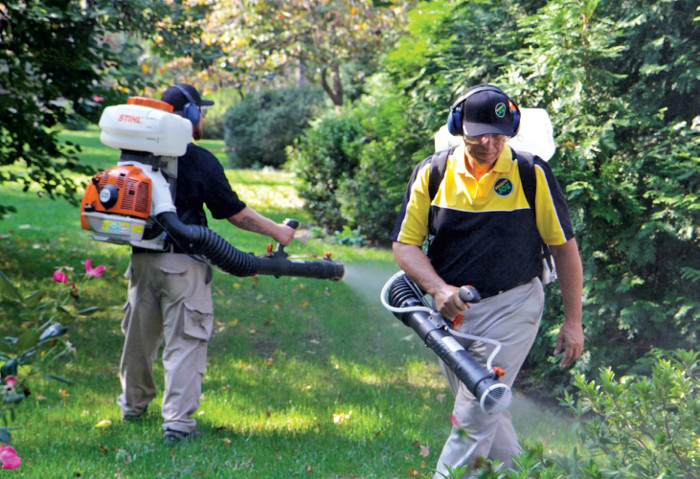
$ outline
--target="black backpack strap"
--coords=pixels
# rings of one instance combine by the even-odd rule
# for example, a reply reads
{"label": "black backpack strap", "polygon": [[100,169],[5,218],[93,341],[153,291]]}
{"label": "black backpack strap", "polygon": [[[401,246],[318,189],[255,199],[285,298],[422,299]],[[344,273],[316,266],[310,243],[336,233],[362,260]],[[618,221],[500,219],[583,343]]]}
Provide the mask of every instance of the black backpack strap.
{"label": "black backpack strap", "polygon": [[[527,201],[533,213],[533,218],[536,222],[536,207],[535,203],[536,189],[536,177],[534,163],[534,154],[527,152],[517,152],[511,149],[518,163],[519,173]],[[543,255],[551,271],[553,267],[549,246],[540,238]]]}
{"label": "black backpack strap", "polygon": [[534,165],[534,155],[528,152],[516,152],[512,150],[518,164],[519,172],[525,195],[529,205],[535,216],[536,177]]}
{"label": "black backpack strap", "polygon": [[429,178],[429,194],[431,201],[433,200],[443,179],[446,169],[447,159],[454,151],[457,147],[452,147],[452,148],[434,153],[431,158],[431,168]]}
{"label": "black backpack strap", "polygon": [[[448,156],[449,157],[457,147],[453,147],[446,150],[442,150],[435,153],[431,156],[428,189],[431,202],[436,195],[445,174]],[[432,207],[430,210],[428,224],[429,236],[432,236],[436,234],[433,225],[434,221],[433,220],[434,211]]]}

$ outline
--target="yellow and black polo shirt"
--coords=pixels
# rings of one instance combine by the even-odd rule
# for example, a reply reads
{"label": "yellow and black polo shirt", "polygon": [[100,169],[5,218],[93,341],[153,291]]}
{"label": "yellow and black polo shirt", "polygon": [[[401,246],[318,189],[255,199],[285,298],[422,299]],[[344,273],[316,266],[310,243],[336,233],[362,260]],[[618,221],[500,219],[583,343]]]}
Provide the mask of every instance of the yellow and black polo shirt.
{"label": "yellow and black polo shirt", "polygon": [[434,234],[428,250],[428,256],[437,273],[449,284],[458,286],[468,284],[475,286],[486,297],[511,288],[541,274],[540,236],[549,245],[562,245],[574,236],[565,197],[548,164],[539,158],[535,158],[536,188],[536,216],[531,210],[522,187],[517,161],[508,147],[504,148],[492,170],[478,181],[468,172],[464,160],[464,147],[462,144],[448,158],[444,177],[433,200],[429,196],[430,157],[415,168],[408,185],[392,236],[393,241],[422,246],[429,229],[429,217]]}

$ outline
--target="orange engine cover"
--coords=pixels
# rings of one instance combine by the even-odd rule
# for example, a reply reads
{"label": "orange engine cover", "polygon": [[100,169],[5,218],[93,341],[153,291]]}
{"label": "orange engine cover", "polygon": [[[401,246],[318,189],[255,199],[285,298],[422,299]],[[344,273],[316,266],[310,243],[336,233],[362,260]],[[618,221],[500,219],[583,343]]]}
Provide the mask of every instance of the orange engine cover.
{"label": "orange engine cover", "polygon": [[[100,172],[89,182],[84,193],[81,205],[81,212],[90,212],[111,213],[145,219],[150,217],[152,181],[138,166],[128,165],[126,166],[119,166]],[[81,214],[81,226],[85,229],[90,229],[85,219]]]}

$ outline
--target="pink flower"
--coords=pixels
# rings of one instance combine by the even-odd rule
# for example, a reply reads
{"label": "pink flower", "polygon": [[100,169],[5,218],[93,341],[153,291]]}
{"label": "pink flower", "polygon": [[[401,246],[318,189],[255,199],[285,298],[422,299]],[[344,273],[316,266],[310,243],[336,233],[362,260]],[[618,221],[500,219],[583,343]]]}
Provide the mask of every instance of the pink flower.
{"label": "pink flower", "polygon": [[6,446],[0,442],[0,463],[2,463],[2,469],[15,469],[19,467],[22,462],[22,460],[17,454],[16,450],[10,446]]}
{"label": "pink flower", "polygon": [[53,276],[53,280],[59,282],[64,283],[68,283],[69,281],[68,276],[62,269],[58,269],[54,272]]}
{"label": "pink flower", "polygon": [[6,386],[10,388],[14,387],[17,381],[17,378],[14,376],[7,376],[4,381]]}
{"label": "pink flower", "polygon": [[461,427],[455,415],[453,413],[450,417],[450,421],[453,426],[457,427]]}
{"label": "pink flower", "polygon": [[98,277],[102,275],[102,274],[106,268],[106,266],[102,265],[92,268],[92,264],[91,259],[86,259],[85,261],[86,271],[87,275],[94,277]]}

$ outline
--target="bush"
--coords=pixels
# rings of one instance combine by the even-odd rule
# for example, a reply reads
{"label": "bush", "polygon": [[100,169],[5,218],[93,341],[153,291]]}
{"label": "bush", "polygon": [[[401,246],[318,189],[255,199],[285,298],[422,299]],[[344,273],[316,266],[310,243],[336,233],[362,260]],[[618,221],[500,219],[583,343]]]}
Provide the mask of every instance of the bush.
{"label": "bush", "polygon": [[262,90],[250,94],[227,112],[224,117],[225,139],[231,166],[235,168],[259,167],[264,166],[280,167],[286,162],[285,148],[301,135],[308,126],[310,121],[319,116],[324,108],[325,95],[320,88],[286,88]]}
{"label": "bush", "polygon": [[330,111],[315,122],[288,152],[289,160],[288,166],[302,182],[298,192],[305,201],[304,208],[309,212],[316,223],[330,231],[341,231],[346,222],[341,213],[341,205],[336,193],[340,185],[354,176],[354,171],[358,164],[359,140],[361,133],[360,121],[350,115],[345,115]]}
{"label": "bush", "polygon": [[[582,477],[681,478],[700,477],[700,452],[698,448],[700,419],[700,404],[698,397],[700,382],[699,355],[696,351],[676,350],[671,358],[653,358],[654,366],[650,377],[626,377],[616,380],[610,368],[600,371],[599,382],[586,382],[583,375],[577,376],[575,384],[579,390],[579,399],[575,404],[571,395],[567,395],[566,403],[576,414],[580,422],[578,430],[587,454],[596,460],[598,475],[587,475]],[[573,476],[582,471],[571,471]],[[592,412],[593,418],[587,419]]]}
{"label": "bush", "polygon": [[204,98],[213,100],[215,104],[207,108],[207,115],[204,121],[204,135],[205,139],[213,139],[220,140],[225,138],[225,133],[226,129],[225,122],[225,116],[228,110],[234,107],[240,100],[240,96],[237,90],[231,89],[223,89],[212,95],[204,95]]}
{"label": "bush", "polygon": [[[653,364],[651,376],[630,376],[616,380],[610,367],[600,371],[598,382],[587,382],[582,374],[576,377],[575,385],[579,390],[577,399],[567,393],[564,403],[579,419],[575,428],[582,442],[582,452],[575,450],[571,455],[563,457],[546,457],[542,444],[527,446],[510,471],[504,471],[499,463],[483,460],[475,477],[482,479],[555,479],[574,478],[589,479],[622,478],[640,479],[655,478],[700,478],[700,451],[697,447],[699,438],[700,406],[698,391],[700,385],[699,352],[678,349],[665,359],[660,351],[656,351],[644,360]],[[456,468],[448,477],[453,478],[461,477],[466,468]]]}
{"label": "bush", "polygon": [[302,181],[300,195],[307,200],[305,206],[319,225],[331,232],[342,230],[345,225],[352,231],[357,232],[373,243],[388,244],[399,206],[412,170],[416,163],[432,152],[432,138],[417,131],[417,127],[411,120],[414,116],[402,100],[401,95],[388,95],[388,79],[378,74],[370,83],[374,94],[342,110],[324,115],[310,128],[290,152],[290,166]]}

